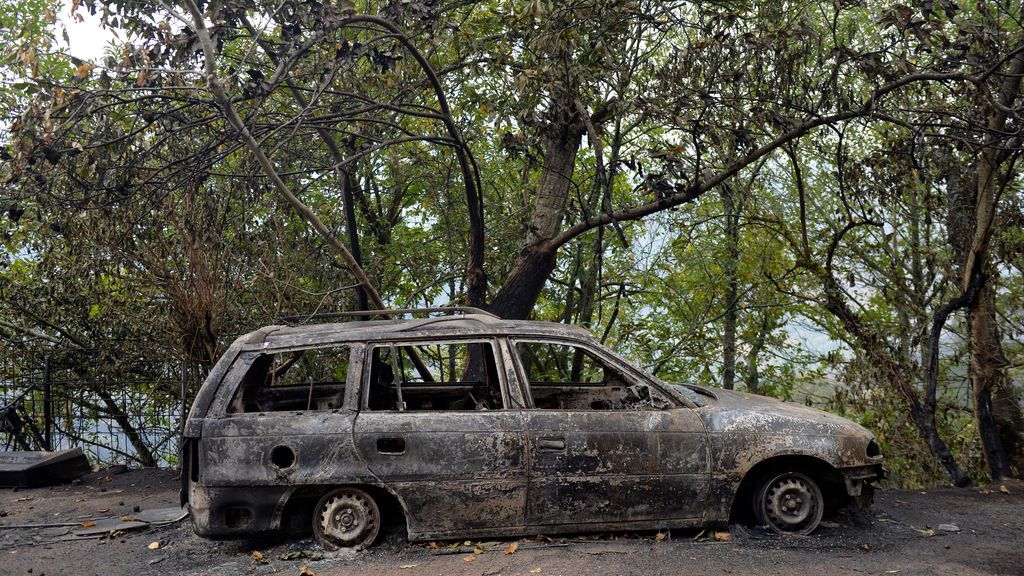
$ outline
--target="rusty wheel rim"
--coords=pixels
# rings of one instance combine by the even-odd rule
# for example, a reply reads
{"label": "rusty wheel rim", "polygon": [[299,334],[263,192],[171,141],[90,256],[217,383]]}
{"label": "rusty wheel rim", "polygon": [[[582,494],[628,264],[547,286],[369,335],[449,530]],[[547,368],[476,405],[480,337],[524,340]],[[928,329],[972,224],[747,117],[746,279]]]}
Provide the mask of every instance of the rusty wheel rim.
{"label": "rusty wheel rim", "polygon": [[318,503],[314,513],[313,523],[315,536],[324,548],[333,549],[344,547],[364,548],[370,545],[376,537],[380,526],[380,512],[373,498],[363,491],[355,488],[343,488],[327,493]]}
{"label": "rusty wheel rim", "polygon": [[758,502],[763,520],[776,532],[791,534],[809,534],[818,527],[823,513],[823,501],[820,489],[812,479],[800,473],[789,472],[776,476],[765,483]]}

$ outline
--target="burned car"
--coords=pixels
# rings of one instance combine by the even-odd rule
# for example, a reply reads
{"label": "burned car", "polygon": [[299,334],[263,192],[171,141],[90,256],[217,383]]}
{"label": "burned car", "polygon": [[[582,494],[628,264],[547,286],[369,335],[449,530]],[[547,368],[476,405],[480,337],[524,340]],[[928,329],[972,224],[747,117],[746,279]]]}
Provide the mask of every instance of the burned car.
{"label": "burned car", "polygon": [[855,498],[870,499],[872,481],[884,475],[879,448],[869,431],[845,419],[802,406],[738,392],[665,383],[615,354],[583,329],[549,322],[505,320],[475,309],[458,308],[440,316],[377,320],[332,315],[333,322],[268,326],[237,339],[214,367],[195,399],[183,432],[183,503],[188,503],[195,532],[206,537],[229,537],[274,530],[311,530],[325,547],[369,546],[386,520],[404,521],[411,540],[716,526],[747,516],[779,532],[805,534],[815,530],[826,510]]}

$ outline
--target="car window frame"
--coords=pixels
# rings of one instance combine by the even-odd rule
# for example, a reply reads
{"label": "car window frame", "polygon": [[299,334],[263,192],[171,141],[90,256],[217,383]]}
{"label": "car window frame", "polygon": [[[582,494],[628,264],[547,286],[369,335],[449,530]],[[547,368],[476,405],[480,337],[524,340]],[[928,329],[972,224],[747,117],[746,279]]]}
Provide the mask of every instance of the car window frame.
{"label": "car window frame", "polygon": [[509,335],[508,342],[521,392],[527,405],[525,409],[551,412],[558,411],[578,413],[583,412],[598,412],[603,413],[624,412],[621,410],[573,409],[575,410],[536,408],[530,386],[530,382],[516,345],[521,342],[563,345],[581,348],[605,364],[618,370],[624,378],[628,378],[630,385],[643,384],[656,390],[672,404],[672,408],[691,407],[687,404],[681,403],[677,395],[668,393],[653,376],[635,368],[632,363],[604,347],[585,340],[556,336],[532,335]]}
{"label": "car window frame", "polygon": [[[256,415],[288,414],[292,415],[311,413],[321,414],[355,410],[354,401],[358,382],[352,379],[360,374],[365,344],[354,341],[326,341],[320,342],[271,347],[264,344],[241,349],[224,375],[208,414],[215,418],[233,418]],[[332,348],[349,347],[348,369],[346,375],[345,389],[342,406],[328,410],[294,410],[259,412],[229,412],[228,409],[233,401],[246,374],[258,356],[286,353],[304,350]]]}
{"label": "car window frame", "polygon": [[422,344],[488,344],[491,348],[495,363],[503,405],[501,408],[490,408],[488,412],[521,410],[513,405],[508,375],[504,367],[506,363],[500,343],[500,339],[492,335],[479,335],[465,336],[439,335],[401,338],[386,338],[376,339],[365,342],[362,352],[358,395],[356,399],[358,411],[370,414],[424,414],[467,413],[480,412],[476,410],[430,410],[426,411],[414,410],[370,410],[369,405],[369,381],[372,364],[372,355],[375,348],[414,346]]}

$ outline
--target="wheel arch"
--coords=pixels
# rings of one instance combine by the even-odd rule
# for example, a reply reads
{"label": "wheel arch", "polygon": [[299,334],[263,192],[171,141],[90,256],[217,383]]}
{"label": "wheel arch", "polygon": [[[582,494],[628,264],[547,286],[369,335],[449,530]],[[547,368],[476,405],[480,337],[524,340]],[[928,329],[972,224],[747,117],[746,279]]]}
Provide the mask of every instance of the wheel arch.
{"label": "wheel arch", "polygon": [[288,496],[283,506],[279,507],[279,518],[275,519],[283,530],[294,532],[304,532],[311,528],[312,514],[314,507],[321,497],[332,490],[349,487],[361,489],[374,498],[381,512],[383,522],[407,525],[409,515],[405,502],[387,486],[361,482],[343,482],[334,484],[321,484],[296,487]]}
{"label": "wheel arch", "polygon": [[827,510],[836,508],[846,496],[842,474],[829,462],[819,457],[806,454],[787,454],[773,456],[760,461],[746,471],[735,492],[730,506],[729,523],[753,520],[752,506],[755,490],[759,482],[769,474],[784,471],[800,472],[809,476],[817,482],[823,493]]}

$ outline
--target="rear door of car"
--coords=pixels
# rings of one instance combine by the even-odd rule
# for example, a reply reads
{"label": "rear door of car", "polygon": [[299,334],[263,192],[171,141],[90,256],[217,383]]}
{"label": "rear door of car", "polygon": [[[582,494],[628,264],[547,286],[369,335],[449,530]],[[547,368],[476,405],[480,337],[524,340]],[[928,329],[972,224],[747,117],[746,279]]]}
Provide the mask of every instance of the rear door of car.
{"label": "rear door of car", "polygon": [[405,504],[410,534],[422,537],[438,537],[450,534],[466,534],[522,525],[526,497],[526,444],[521,409],[524,402],[516,389],[510,394],[500,352],[492,340],[376,342],[367,347],[360,411],[354,429],[357,450],[369,469],[399,496]]}
{"label": "rear door of car", "polygon": [[[212,515],[239,514],[252,520],[252,526],[268,528],[279,518],[281,495],[295,485],[357,483],[370,477],[359,460],[353,444],[351,432],[355,416],[354,403],[349,400],[354,387],[348,385],[358,373],[358,364],[352,361],[361,351],[360,346],[343,343],[325,343],[275,348],[243,349],[229,368],[202,424],[201,436],[191,441],[189,479],[208,487],[235,487],[236,493],[217,504],[231,509],[212,510]],[[248,512],[240,509],[253,506]],[[233,524],[229,515],[226,524]]]}
{"label": "rear door of car", "polygon": [[524,411],[531,465],[526,516],[527,525],[590,525],[594,528],[631,522],[654,527],[661,521],[701,518],[708,489],[708,451],[703,422],[688,408],[680,405],[598,346],[552,339],[513,339],[511,347],[517,355],[518,374],[532,406]]}

